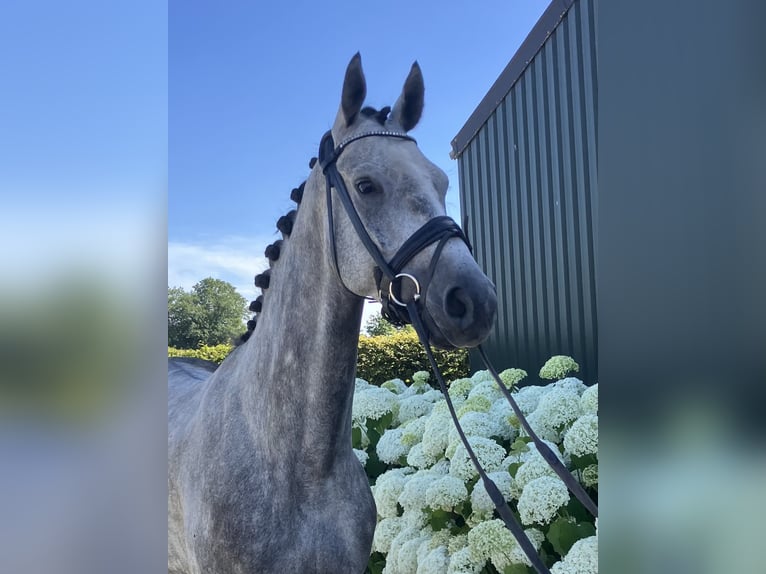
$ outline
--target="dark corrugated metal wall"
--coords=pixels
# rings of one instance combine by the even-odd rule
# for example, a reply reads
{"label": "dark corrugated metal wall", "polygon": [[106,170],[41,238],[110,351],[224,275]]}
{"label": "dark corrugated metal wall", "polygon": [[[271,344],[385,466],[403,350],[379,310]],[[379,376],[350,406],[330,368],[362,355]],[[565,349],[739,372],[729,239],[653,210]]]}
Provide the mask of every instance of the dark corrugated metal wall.
{"label": "dark corrugated metal wall", "polygon": [[582,375],[589,384],[597,381],[596,259],[595,249],[597,196],[596,179],[596,64],[594,7],[591,0],[575,2],[497,108],[458,158],[462,213],[469,216],[468,231],[478,262],[497,286],[499,298],[498,319],[485,348],[498,368],[521,367],[535,379],[541,365],[553,354],[568,354],[580,363]]}

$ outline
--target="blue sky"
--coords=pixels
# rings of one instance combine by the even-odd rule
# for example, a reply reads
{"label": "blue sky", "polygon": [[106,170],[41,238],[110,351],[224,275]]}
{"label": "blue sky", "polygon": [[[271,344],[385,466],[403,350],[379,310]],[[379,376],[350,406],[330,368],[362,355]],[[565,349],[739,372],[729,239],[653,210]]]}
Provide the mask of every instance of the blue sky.
{"label": "blue sky", "polygon": [[49,277],[58,273],[75,274],[86,268],[89,274],[115,275],[124,286],[126,276],[133,282],[128,289],[133,292],[151,285],[157,267],[165,265],[163,252],[167,179],[168,119],[167,8],[154,0],[119,1],[81,0],[54,2],[43,0],[8,0],[0,3],[0,214],[0,259],[3,263],[2,286],[16,286],[25,294],[29,285],[52,290],[58,283]]}
{"label": "blue sky", "polygon": [[209,274],[232,282],[248,297],[255,295],[251,277],[265,266],[262,256],[264,246],[276,238],[275,221],[294,206],[289,199],[290,190],[307,177],[309,158],[315,155],[321,134],[330,127],[337,111],[345,66],[356,51],[361,52],[368,88],[367,104],[377,107],[393,104],[415,59],[422,67],[426,87],[425,114],[413,132],[426,156],[443,168],[452,182],[447,198],[448,214],[458,218],[457,163],[449,158],[450,143],[510,59],[549,3],[545,0],[489,0],[478,2],[393,1],[384,4],[365,2],[212,2],[170,0],[169,9],[169,195],[168,200],[169,284],[187,287]]}

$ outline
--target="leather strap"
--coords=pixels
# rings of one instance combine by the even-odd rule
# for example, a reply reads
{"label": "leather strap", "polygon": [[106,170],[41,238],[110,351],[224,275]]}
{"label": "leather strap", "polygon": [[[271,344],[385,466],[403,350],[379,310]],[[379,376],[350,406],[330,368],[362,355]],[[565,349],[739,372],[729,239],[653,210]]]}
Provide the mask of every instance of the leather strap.
{"label": "leather strap", "polygon": [[537,551],[529,539],[494,482],[489,478],[479,462],[460,424],[445,383],[434,357],[429,340],[428,332],[421,320],[415,303],[411,301],[408,305],[413,326],[418,336],[437,379],[441,391],[446,400],[449,412],[462,442],[490,497],[498,513],[506,526],[512,533],[527,557],[538,574],[550,574],[550,571],[542,561]]}

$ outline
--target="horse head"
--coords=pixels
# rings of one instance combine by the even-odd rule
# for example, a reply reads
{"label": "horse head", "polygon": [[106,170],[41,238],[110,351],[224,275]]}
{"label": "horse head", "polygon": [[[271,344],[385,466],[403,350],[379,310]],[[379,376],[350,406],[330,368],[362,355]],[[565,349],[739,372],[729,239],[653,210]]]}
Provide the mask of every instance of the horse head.
{"label": "horse head", "polygon": [[[330,214],[330,233],[326,235],[337,276],[346,289],[361,297],[370,297],[380,300],[396,314],[402,315],[398,303],[420,297],[419,306],[432,343],[443,348],[470,347],[480,344],[488,335],[496,312],[496,288],[478,266],[459,227],[446,217],[445,200],[449,180],[444,172],[424,156],[408,132],[416,126],[422,114],[424,102],[424,85],[420,67],[414,63],[393,109],[362,108],[366,94],[366,82],[358,53],[351,60],[346,71],[340,106],[334,125],[323,141],[325,156],[311,173],[322,189],[344,187],[352,208],[327,193],[324,207]],[[402,265],[395,266],[394,273],[403,275],[391,282],[380,269],[398,258]],[[339,179],[333,180],[327,175],[334,168]],[[416,235],[414,249],[402,248],[410,239],[410,248]]]}

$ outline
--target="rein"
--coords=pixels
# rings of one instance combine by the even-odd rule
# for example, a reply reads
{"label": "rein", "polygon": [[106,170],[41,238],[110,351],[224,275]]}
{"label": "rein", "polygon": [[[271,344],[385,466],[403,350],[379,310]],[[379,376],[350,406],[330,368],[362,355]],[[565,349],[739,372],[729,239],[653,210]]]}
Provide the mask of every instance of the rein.
{"label": "rein", "polygon": [[[354,135],[335,146],[330,130],[321,139],[318,159],[326,179],[328,221],[333,264],[339,280],[345,288],[338,266],[332,210],[332,188],[336,192],[358,236],[376,264],[375,279],[383,317],[395,325],[412,324],[425,351],[461,440],[497,511],[507,528],[511,531],[538,574],[551,574],[543,562],[499,490],[481,466],[460,424],[442,375],[434,358],[430,343],[430,334],[422,319],[428,286],[432,279],[442,250],[449,239],[458,238],[464,242],[472,253],[470,242],[461,227],[448,216],[433,217],[408,238],[388,263],[366,229],[354,206],[346,186],[335,165],[340,154],[350,143],[366,137],[392,137],[415,142],[413,138],[402,132],[379,130]],[[532,439],[539,453],[575,496],[595,518],[599,510],[584,489],[553,452],[534,432],[510,393],[489,361],[483,349],[479,344],[478,349],[481,358],[528,435]],[[401,270],[418,253],[433,243],[437,243],[424,282]],[[408,278],[416,289],[408,302],[401,301],[401,282]]]}

